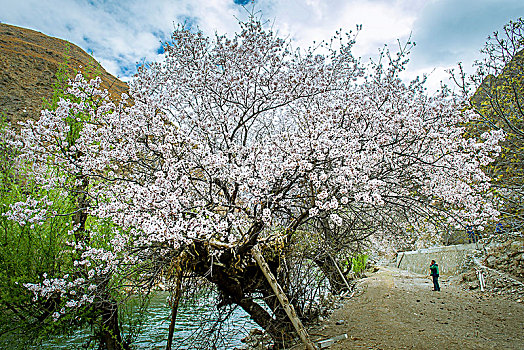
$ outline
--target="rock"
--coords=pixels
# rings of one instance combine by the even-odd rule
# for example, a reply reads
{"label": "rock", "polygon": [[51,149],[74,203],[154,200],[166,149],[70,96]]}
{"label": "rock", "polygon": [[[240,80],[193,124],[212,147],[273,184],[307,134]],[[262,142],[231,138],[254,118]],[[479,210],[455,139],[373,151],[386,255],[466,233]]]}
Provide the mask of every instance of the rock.
{"label": "rock", "polygon": [[474,290],[479,288],[480,286],[480,284],[479,283],[475,283],[473,282],[468,284],[470,290]]}
{"label": "rock", "polygon": [[520,237],[508,236],[501,235],[494,238],[494,241],[489,244],[486,248],[486,256],[484,257],[484,261],[487,266],[506,273],[519,279],[524,279],[524,238]]}
{"label": "rock", "polygon": [[269,335],[260,329],[255,328],[250,330],[249,335],[240,340],[247,345],[242,348],[244,349],[249,350],[266,350],[272,341]]}
{"label": "rock", "polygon": [[345,324],[345,320],[338,320],[337,322],[336,320],[336,325],[344,325]]}
{"label": "rock", "polygon": [[520,241],[513,241],[515,242],[511,242],[510,246],[510,250],[514,252],[519,252],[524,251],[524,242]]}
{"label": "rock", "polygon": [[477,280],[477,276],[475,271],[469,271],[471,272],[464,273],[462,276],[462,280],[465,282],[471,282]]}

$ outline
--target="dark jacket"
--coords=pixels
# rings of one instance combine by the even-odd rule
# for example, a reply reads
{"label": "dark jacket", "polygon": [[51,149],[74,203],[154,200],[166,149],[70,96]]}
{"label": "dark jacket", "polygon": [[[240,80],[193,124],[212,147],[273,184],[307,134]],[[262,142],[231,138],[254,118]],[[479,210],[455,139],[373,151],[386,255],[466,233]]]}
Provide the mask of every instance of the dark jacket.
{"label": "dark jacket", "polygon": [[431,276],[439,276],[439,271],[438,264],[435,263],[435,264],[430,265]]}

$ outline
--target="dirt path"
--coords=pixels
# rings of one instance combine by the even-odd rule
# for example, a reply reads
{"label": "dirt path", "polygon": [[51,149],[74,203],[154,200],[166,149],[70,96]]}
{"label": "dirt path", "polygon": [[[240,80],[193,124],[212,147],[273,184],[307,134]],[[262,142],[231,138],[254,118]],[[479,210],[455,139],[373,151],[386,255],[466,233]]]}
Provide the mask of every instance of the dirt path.
{"label": "dirt path", "polygon": [[[358,283],[356,293],[346,301],[343,307],[336,310],[320,329],[311,330],[312,335],[316,333],[329,337],[347,333],[348,339],[340,341],[329,348],[330,350],[353,349],[524,349],[524,305],[520,303],[481,295],[480,292],[469,292],[452,283],[446,277],[440,279],[442,292],[433,292],[431,278],[389,267],[381,267],[379,271]],[[341,320],[343,324],[335,324]]]}

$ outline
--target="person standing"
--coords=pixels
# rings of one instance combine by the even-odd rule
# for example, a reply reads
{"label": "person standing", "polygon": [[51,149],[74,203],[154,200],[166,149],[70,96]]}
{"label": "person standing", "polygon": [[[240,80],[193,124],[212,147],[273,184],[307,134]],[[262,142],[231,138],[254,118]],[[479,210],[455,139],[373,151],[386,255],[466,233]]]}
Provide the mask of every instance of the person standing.
{"label": "person standing", "polygon": [[474,231],[472,226],[468,225],[467,227],[466,225],[466,232],[468,239],[468,243],[475,243],[475,231]]}
{"label": "person standing", "polygon": [[431,261],[430,270],[430,275],[431,275],[433,279],[434,291],[440,291],[440,287],[438,281],[439,273],[439,269],[438,264],[436,264],[435,260],[433,260]]}

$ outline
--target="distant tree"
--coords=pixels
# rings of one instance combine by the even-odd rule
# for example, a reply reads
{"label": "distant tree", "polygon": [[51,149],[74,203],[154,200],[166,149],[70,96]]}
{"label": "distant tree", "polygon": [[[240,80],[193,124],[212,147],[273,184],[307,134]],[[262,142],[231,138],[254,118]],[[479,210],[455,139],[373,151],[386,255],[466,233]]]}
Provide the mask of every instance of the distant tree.
{"label": "distant tree", "polygon": [[[35,174],[45,174],[51,169],[61,169],[56,177],[40,177],[44,186],[67,189],[76,194],[78,214],[109,221],[114,225],[109,238],[98,239],[79,222],[73,237],[81,255],[74,264],[86,267],[87,275],[75,277],[76,284],[63,286],[58,292],[69,297],[68,311],[91,300],[86,290],[101,291],[120,286],[140,292],[149,289],[172,271],[173,265],[184,259],[184,272],[207,280],[216,286],[223,305],[233,304],[241,307],[282,346],[292,333],[292,326],[250,253],[254,246],[260,247],[279,283],[288,291],[291,281],[286,259],[312,232],[317,237],[310,248],[320,265],[327,260],[320,253],[330,253],[333,264],[322,271],[334,271],[338,252],[373,232],[388,236],[401,234],[399,217],[411,220],[423,217],[438,224],[462,224],[463,220],[480,225],[498,214],[480,193],[489,190],[489,178],[480,170],[494,159],[501,133],[483,132],[481,140],[463,137],[464,129],[458,124],[469,122],[473,113],[461,113],[458,101],[447,96],[426,97],[419,81],[406,85],[397,76],[406,63],[403,52],[393,59],[385,51],[383,60],[367,68],[351,55],[353,37],[338,33],[331,42],[305,51],[293,50],[290,43],[265,30],[260,22],[251,18],[233,38],[217,35],[212,39],[178,26],[165,50],[165,61],[141,68],[131,86],[132,104],[112,102],[100,88],[98,78],[88,82],[79,74],[54,110],[45,110],[37,123],[28,123],[24,133],[23,157],[37,164]],[[40,298],[47,298],[46,279],[29,287]]]}
{"label": "distant tree", "polygon": [[503,130],[505,134],[505,141],[501,144],[502,150],[496,161],[488,167],[488,172],[493,179],[493,184],[497,195],[503,202],[501,209],[502,214],[501,219],[506,231],[523,232],[524,226],[524,79],[524,20],[520,18],[506,24],[501,32],[496,32],[490,36],[481,52],[485,57],[481,60],[476,62],[477,69],[475,74],[467,77],[461,70],[456,80],[462,88],[464,94],[469,100],[470,108],[478,115],[473,120],[471,132],[475,132],[473,126],[482,132],[489,130]]}

